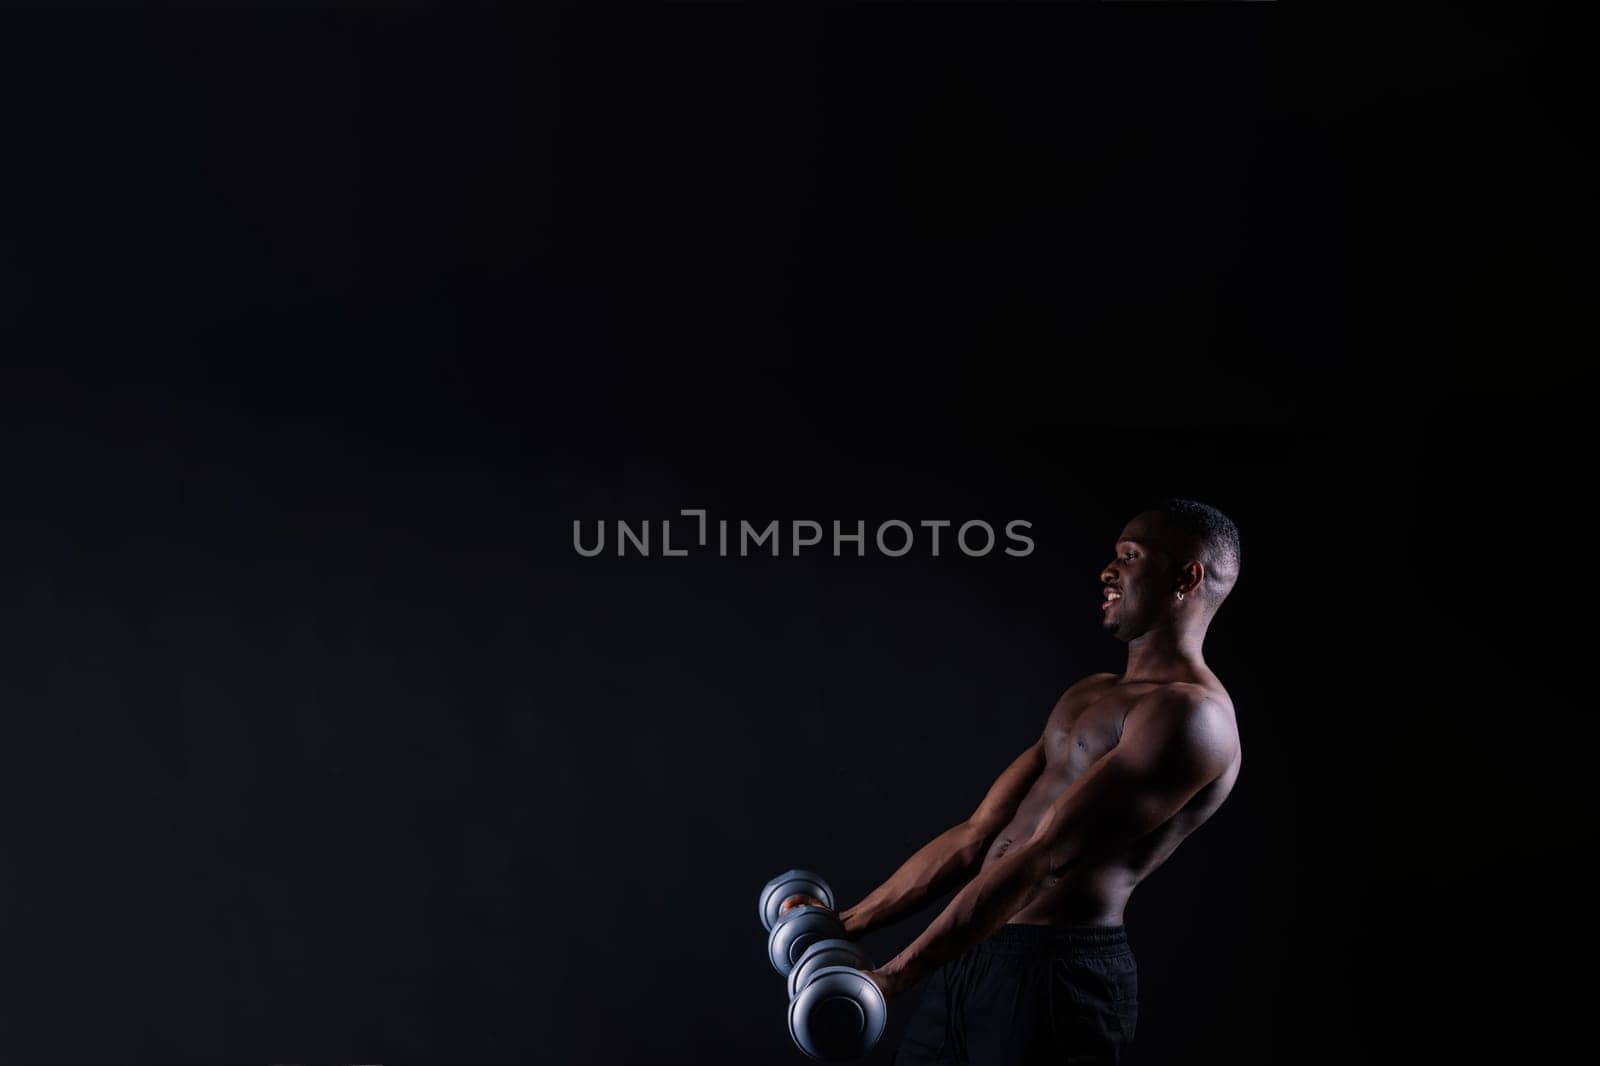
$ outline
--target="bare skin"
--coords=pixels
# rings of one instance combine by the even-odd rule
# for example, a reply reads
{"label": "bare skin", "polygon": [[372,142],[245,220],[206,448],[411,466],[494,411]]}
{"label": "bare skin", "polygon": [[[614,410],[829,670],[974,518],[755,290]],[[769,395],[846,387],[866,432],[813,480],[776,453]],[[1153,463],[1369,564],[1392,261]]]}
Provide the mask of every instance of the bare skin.
{"label": "bare skin", "polygon": [[[1102,626],[1129,646],[1124,673],[1090,675],[1067,689],[1052,708],[1039,739],[1003,770],[973,814],[925,845],[865,899],[838,914],[851,940],[904,916],[965,880],[966,884],[922,935],[870,975],[889,997],[911,986],[946,961],[1010,923],[1045,925],[1120,925],[1132,891],[1223,804],[1239,774],[1243,759],[1231,699],[1200,653],[1206,628],[1234,578],[1227,562],[1189,544],[1159,513],[1145,512],[1129,522],[1116,543],[1116,558],[1102,570]],[[796,895],[784,901],[783,910],[818,900]]]}

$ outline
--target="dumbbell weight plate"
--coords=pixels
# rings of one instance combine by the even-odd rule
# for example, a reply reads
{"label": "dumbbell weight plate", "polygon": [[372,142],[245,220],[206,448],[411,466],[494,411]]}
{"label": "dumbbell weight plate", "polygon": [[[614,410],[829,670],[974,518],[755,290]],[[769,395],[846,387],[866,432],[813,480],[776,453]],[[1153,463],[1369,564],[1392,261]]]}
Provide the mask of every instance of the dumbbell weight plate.
{"label": "dumbbell weight plate", "polygon": [[782,916],[769,935],[769,960],[780,974],[787,976],[807,949],[816,941],[833,938],[844,939],[844,929],[832,910],[811,905],[805,905],[792,909]]}
{"label": "dumbbell weight plate", "polygon": [[821,900],[831,910],[835,905],[834,896],[827,882],[813,872],[802,869],[793,869],[777,876],[768,882],[760,894],[758,905],[763,927],[769,932],[780,918],[779,909],[784,900],[796,894],[808,895]]}
{"label": "dumbbell weight plate", "polygon": [[876,1045],[886,1026],[887,1006],[877,985],[860,970],[847,966],[830,966],[818,969],[790,1003],[788,1015],[790,1032],[798,1047],[809,1056],[828,1061],[846,1061],[862,1057]]}
{"label": "dumbbell weight plate", "polygon": [[871,960],[854,942],[840,938],[830,938],[813,942],[805,951],[787,977],[788,995],[791,1000],[816,971],[826,966],[846,965],[864,970],[873,968]]}

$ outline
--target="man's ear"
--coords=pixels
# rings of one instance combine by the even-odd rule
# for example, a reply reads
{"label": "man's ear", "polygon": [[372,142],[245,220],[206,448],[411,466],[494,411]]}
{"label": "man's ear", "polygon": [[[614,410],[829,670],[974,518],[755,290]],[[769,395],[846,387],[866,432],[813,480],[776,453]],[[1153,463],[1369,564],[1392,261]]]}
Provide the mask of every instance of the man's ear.
{"label": "man's ear", "polygon": [[1197,560],[1192,560],[1182,567],[1180,573],[1180,579],[1177,589],[1186,596],[1197,595],[1202,585],[1205,571],[1203,563]]}

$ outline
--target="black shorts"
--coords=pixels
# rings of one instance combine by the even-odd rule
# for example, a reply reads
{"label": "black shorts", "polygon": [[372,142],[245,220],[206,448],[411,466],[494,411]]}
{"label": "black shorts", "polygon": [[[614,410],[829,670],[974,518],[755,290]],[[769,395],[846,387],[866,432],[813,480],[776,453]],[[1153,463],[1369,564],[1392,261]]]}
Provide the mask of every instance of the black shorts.
{"label": "black shorts", "polygon": [[1049,926],[1010,924],[933,972],[925,981],[923,993],[894,1059],[895,1066],[929,1063],[969,1063],[990,1066],[1015,1063],[1092,1064],[1117,1063],[1134,1036],[1138,1009],[1137,965],[1124,926]]}

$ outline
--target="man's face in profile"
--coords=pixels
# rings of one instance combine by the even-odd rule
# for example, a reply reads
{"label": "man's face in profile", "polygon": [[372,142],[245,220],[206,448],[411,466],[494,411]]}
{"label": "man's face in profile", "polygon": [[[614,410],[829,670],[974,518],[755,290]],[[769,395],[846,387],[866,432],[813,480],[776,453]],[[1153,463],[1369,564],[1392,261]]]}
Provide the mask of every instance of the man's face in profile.
{"label": "man's face in profile", "polygon": [[1171,601],[1176,586],[1165,545],[1168,538],[1165,520],[1158,512],[1144,512],[1134,518],[1124,527],[1115,544],[1113,558],[1101,572],[1102,590],[1102,627],[1123,642],[1135,639],[1171,616]]}

